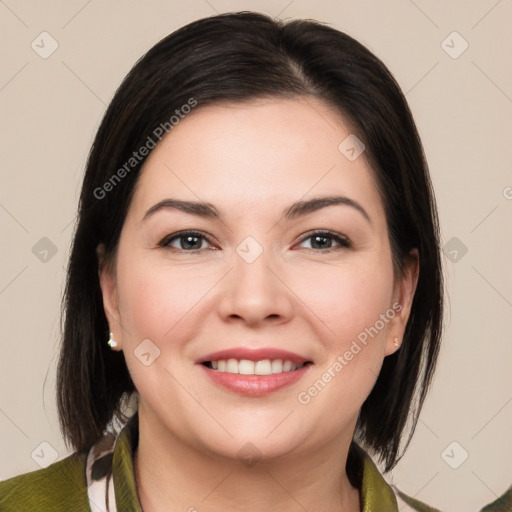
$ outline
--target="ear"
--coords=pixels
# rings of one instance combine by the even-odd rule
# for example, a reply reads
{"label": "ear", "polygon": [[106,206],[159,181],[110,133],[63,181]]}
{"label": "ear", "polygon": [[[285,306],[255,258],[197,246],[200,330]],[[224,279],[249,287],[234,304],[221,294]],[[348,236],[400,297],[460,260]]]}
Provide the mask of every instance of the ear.
{"label": "ear", "polygon": [[385,351],[386,356],[391,354],[399,349],[403,339],[406,327],[410,314],[413,300],[417,285],[419,274],[419,252],[414,248],[405,259],[402,275],[397,277],[394,288],[392,307],[396,314],[389,323]]}
{"label": "ear", "polygon": [[121,340],[122,334],[118,304],[117,285],[115,271],[112,267],[105,262],[105,251],[104,244],[99,244],[96,249],[98,261],[99,277],[100,286],[102,294],[104,310],[109,324],[110,331],[113,332],[115,341],[118,343],[119,348],[122,348]]}

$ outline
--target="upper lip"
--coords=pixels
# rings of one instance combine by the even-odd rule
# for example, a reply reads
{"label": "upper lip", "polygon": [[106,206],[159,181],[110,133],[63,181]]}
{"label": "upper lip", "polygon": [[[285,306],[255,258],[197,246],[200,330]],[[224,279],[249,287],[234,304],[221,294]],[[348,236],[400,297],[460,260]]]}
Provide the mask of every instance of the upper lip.
{"label": "upper lip", "polygon": [[215,361],[233,359],[242,360],[259,361],[267,359],[274,360],[278,359],[291,361],[295,364],[302,364],[310,360],[296,353],[276,348],[266,348],[250,349],[243,347],[222,350],[211,353],[197,360],[198,365],[199,364],[209,361]]}

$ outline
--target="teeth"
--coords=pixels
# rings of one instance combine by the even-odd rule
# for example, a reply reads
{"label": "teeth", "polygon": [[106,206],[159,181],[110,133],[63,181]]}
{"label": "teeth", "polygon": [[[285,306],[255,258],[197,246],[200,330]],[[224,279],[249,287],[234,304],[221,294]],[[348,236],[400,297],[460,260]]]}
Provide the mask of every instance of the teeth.
{"label": "teeth", "polygon": [[255,364],[253,361],[247,360],[240,360],[240,363],[236,360],[231,360],[235,363],[233,367],[233,371],[230,373],[239,373],[245,375],[251,375],[255,374]]}
{"label": "teeth", "polygon": [[271,364],[271,372],[274,373],[281,373],[283,370],[283,364],[282,360],[273,360]]}
{"label": "teeth", "polygon": [[293,370],[295,365],[290,361],[288,360],[286,360],[283,365],[283,372],[287,372]]}
{"label": "teeth", "polygon": [[256,362],[248,360],[238,360],[231,358],[232,359],[213,361],[210,362],[213,369],[222,372],[246,375],[268,375],[292,371],[302,367],[304,364],[296,364],[289,360],[284,360],[279,359],[273,360],[268,359],[262,360]]}
{"label": "teeth", "polygon": [[272,374],[272,368],[271,361],[267,359],[268,360],[262,360],[255,363],[254,368],[254,373],[257,375],[268,375]]}
{"label": "teeth", "polygon": [[225,371],[229,373],[239,373],[239,364],[237,360],[235,359],[228,359],[226,365],[226,369]]}

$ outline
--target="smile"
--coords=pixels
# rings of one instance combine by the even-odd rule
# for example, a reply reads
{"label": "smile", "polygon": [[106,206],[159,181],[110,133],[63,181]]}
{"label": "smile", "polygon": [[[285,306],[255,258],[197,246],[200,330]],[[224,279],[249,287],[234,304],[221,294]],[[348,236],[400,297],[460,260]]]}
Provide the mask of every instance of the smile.
{"label": "smile", "polygon": [[245,375],[258,375],[265,376],[269,375],[295,371],[310,363],[306,362],[297,364],[289,360],[275,359],[264,359],[256,361],[245,359],[238,360],[233,358],[213,361],[206,361],[201,364],[218,372]]}

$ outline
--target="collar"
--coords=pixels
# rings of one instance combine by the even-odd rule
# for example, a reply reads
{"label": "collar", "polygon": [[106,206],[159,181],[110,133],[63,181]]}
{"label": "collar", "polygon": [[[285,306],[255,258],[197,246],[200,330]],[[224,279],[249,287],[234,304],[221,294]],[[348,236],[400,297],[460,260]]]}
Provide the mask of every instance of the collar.
{"label": "collar", "polygon": [[[87,475],[89,497],[95,508],[91,506],[91,510],[100,510],[104,512],[143,512],[137,494],[133,462],[135,450],[138,444],[138,413],[134,414],[122,429],[116,440],[111,435],[95,445],[89,453],[87,466],[88,470]],[[361,512],[375,512],[382,509],[388,512],[398,512],[398,507],[394,492],[384,479],[367,453],[353,442],[349,456],[352,462],[357,466],[355,479],[360,490]]]}

